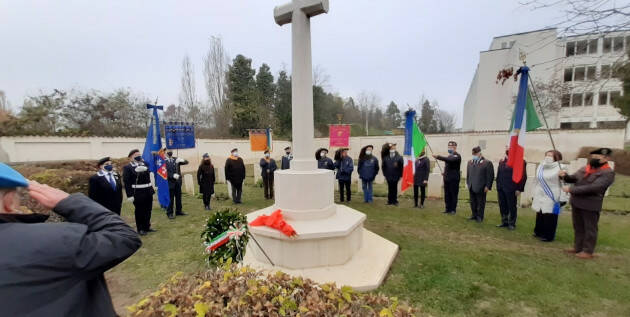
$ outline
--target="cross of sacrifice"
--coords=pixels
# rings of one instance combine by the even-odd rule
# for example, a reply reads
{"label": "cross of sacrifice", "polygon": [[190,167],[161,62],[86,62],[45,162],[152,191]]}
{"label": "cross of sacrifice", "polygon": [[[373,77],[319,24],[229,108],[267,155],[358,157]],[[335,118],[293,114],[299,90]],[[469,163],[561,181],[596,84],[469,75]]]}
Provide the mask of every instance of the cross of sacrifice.
{"label": "cross of sacrifice", "polygon": [[292,119],[293,157],[291,164],[291,170],[316,170],[316,162],[311,154],[314,147],[314,126],[312,80],[312,67],[310,21],[311,17],[328,12],[329,6],[328,0],[292,0],[291,2],[274,8],[274,17],[277,24],[281,26],[288,23],[292,23]]}

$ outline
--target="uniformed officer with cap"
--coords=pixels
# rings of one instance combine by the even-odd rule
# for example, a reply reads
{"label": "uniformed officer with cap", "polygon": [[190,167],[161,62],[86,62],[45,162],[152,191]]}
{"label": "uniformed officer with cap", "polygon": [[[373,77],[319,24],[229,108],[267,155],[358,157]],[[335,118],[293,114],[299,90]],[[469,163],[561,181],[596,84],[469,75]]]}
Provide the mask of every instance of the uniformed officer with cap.
{"label": "uniformed officer with cap", "polygon": [[167,208],[167,216],[170,220],[175,218],[173,213],[175,207],[175,215],[180,216],[187,215],[182,210],[182,180],[181,165],[186,165],[189,163],[187,160],[173,156],[172,150],[167,150],[166,166],[168,178],[170,200],[170,204]]}
{"label": "uniformed officer with cap", "polygon": [[[3,316],[117,316],[103,274],[133,254],[142,245],[138,235],[119,216],[82,194],[70,195],[60,190],[34,182],[29,182],[20,174],[4,163],[0,163],[0,251],[0,305]],[[23,189],[28,190],[28,194],[41,205],[65,218],[67,222],[57,223],[43,223],[49,216],[40,214],[28,213],[20,210],[20,196]]]}
{"label": "uniformed officer with cap", "polygon": [[131,162],[123,168],[123,180],[128,201],[133,203],[135,208],[134,212],[137,229],[140,235],[145,235],[149,232],[156,232],[151,227],[151,213],[153,201],[153,196],[155,192],[150,179],[150,173],[146,165],[143,161],[140,151],[138,149],[130,150],[128,157]]}
{"label": "uniformed officer with cap", "polygon": [[281,170],[289,169],[290,167],[290,161],[292,160],[293,156],[292,157],[291,147],[286,147],[285,149],[284,147],[285,154],[286,155],[282,156],[281,163]]}
{"label": "uniformed officer with cap", "polygon": [[598,229],[598,222],[601,210],[605,192],[614,181],[615,174],[608,162],[612,154],[612,150],[608,148],[600,148],[589,153],[591,156],[587,166],[580,169],[573,175],[568,175],[565,171],[561,171],[559,175],[565,182],[575,184],[572,186],[567,186],[563,187],[563,191],[570,194],[570,202],[571,206],[574,231],[574,248],[566,251],[575,254],[577,258],[588,259],[592,259],[597,239]]}
{"label": "uniformed officer with cap", "polygon": [[443,172],[444,188],[445,211],[443,213],[455,215],[456,211],[459,189],[461,157],[457,151],[457,143],[454,141],[448,141],[448,156],[433,155],[434,158],[445,162],[445,167]]}
{"label": "uniformed officer with cap", "polygon": [[88,196],[92,199],[116,214],[120,215],[123,197],[121,180],[119,175],[113,170],[113,166],[110,157],[106,157],[98,160],[98,172],[89,178]]}

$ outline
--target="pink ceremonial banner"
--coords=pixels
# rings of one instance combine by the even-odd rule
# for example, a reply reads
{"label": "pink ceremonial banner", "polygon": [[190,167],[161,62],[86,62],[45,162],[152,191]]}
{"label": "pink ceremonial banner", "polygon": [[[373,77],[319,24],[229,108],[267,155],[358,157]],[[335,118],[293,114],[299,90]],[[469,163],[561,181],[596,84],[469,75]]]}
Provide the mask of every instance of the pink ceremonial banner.
{"label": "pink ceremonial banner", "polygon": [[329,140],[330,138],[329,145],[331,147],[349,147],[349,142],[351,127],[350,125],[329,125]]}

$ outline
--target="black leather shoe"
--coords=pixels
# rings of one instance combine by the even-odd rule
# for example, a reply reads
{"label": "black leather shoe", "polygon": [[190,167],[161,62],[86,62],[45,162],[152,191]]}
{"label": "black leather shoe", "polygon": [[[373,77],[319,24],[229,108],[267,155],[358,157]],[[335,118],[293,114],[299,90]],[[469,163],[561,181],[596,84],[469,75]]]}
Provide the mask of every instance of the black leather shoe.
{"label": "black leather shoe", "polygon": [[157,232],[158,231],[152,228],[150,228],[146,231],[149,233],[153,232]]}
{"label": "black leather shoe", "polygon": [[512,231],[515,230],[515,226],[508,226],[508,230]]}
{"label": "black leather shoe", "polygon": [[495,226],[498,228],[504,228],[509,226],[506,224],[500,224]]}
{"label": "black leather shoe", "polygon": [[187,214],[183,212],[180,212],[175,214],[178,216],[186,216]]}
{"label": "black leather shoe", "polygon": [[147,234],[147,232],[143,230],[141,230],[137,233],[142,236],[148,235]]}
{"label": "black leather shoe", "polygon": [[171,214],[172,215],[168,215],[168,219],[172,219],[170,220],[175,219],[175,216]]}

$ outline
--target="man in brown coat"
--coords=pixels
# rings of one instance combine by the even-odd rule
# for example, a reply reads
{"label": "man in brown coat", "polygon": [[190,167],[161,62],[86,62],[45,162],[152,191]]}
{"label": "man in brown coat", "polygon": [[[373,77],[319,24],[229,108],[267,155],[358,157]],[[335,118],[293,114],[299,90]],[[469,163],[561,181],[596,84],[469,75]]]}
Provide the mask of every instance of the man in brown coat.
{"label": "man in brown coat", "polygon": [[562,190],[571,194],[570,203],[571,203],[573,224],[575,236],[574,243],[574,248],[567,251],[571,253],[575,253],[576,257],[583,259],[592,259],[596,243],[598,231],[598,222],[605,192],[614,181],[615,174],[608,162],[612,153],[611,149],[605,148],[600,148],[590,153],[591,157],[587,166],[582,168],[572,176],[563,171],[558,174],[565,182],[574,184],[572,187],[566,186]]}

